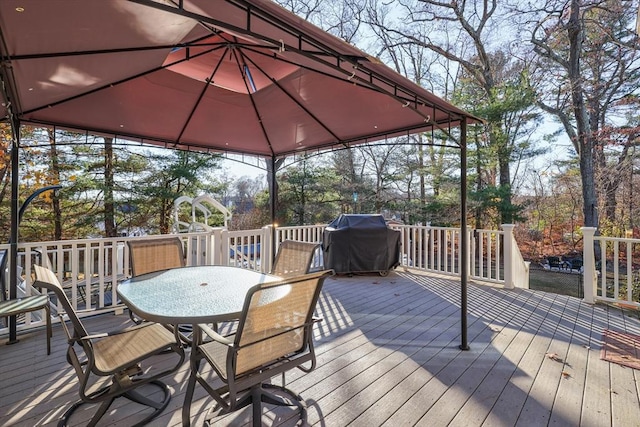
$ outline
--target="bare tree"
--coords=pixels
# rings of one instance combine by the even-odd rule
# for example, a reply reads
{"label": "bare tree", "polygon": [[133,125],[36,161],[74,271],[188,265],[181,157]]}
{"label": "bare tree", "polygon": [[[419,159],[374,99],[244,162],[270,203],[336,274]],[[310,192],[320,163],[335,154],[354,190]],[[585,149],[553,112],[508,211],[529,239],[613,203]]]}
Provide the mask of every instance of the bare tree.
{"label": "bare tree", "polygon": [[[619,168],[611,166],[605,152],[605,146],[610,145],[612,140],[604,137],[608,128],[629,127],[629,122],[623,119],[623,111],[633,108],[637,109],[637,90],[640,79],[640,61],[638,61],[636,39],[633,29],[637,11],[616,0],[569,1],[547,0],[539,9],[514,9],[519,15],[531,19],[522,26],[530,29],[530,40],[539,59],[537,70],[541,81],[538,104],[543,110],[551,114],[560,122],[571,141],[579,160],[582,186],[584,225],[599,227],[602,213],[610,222],[615,211],[615,199],[606,196],[619,186],[624,174],[616,173]],[[618,151],[618,165],[624,163],[629,147],[637,143],[637,137],[633,136],[623,143],[627,148]],[[607,178],[598,184],[598,176]]]}
{"label": "bare tree", "polygon": [[350,0],[346,1],[338,0],[275,0],[281,5],[301,17],[309,21],[314,23],[324,30],[350,43],[355,43],[360,34],[361,15],[365,9],[366,5],[366,0]]}
{"label": "bare tree", "polygon": [[[519,133],[513,131],[514,115],[519,116],[520,124],[532,119],[527,103],[532,104],[533,100],[529,100],[526,91],[520,92],[511,90],[512,83],[527,68],[523,58],[512,53],[504,35],[509,30],[503,19],[505,10],[499,8],[499,0],[478,1],[400,0],[396,2],[374,2],[368,15],[369,23],[387,48],[410,46],[429,51],[444,60],[446,65],[434,68],[429,75],[433,81],[438,81],[438,75],[446,83],[445,90],[449,90],[449,84],[461,83],[460,79],[466,81],[467,89],[466,94],[475,96],[467,99],[467,105],[485,114],[487,118],[487,143],[495,157],[500,198],[502,222],[511,222],[514,218],[514,209],[511,202],[511,165]],[[451,64],[455,64],[455,78],[450,77]],[[464,99],[457,99],[457,103],[465,106]],[[398,68],[401,61],[392,56]],[[426,79],[421,82],[425,86]]]}
{"label": "bare tree", "polygon": [[395,158],[400,152],[400,144],[393,144],[384,146],[363,146],[358,148],[365,160],[365,166],[371,173],[373,184],[373,213],[380,213],[388,200],[387,194],[391,184],[394,179],[394,170]]}

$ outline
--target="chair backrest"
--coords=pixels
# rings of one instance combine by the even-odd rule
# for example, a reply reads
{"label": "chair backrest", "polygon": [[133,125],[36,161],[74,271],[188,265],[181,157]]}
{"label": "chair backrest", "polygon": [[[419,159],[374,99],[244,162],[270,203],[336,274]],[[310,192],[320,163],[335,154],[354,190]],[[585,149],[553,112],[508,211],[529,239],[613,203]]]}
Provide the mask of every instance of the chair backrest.
{"label": "chair backrest", "polygon": [[295,353],[306,351],[310,336],[313,314],[325,278],[333,273],[329,270],[304,275],[277,282],[265,283],[254,286],[247,294],[234,343],[236,350],[233,355],[236,359],[231,366],[235,366],[235,376]]}
{"label": "chair backrest", "polygon": [[38,288],[43,288],[53,292],[60,304],[72,323],[74,328],[73,338],[80,338],[88,335],[88,333],[84,326],[81,322],[72,306],[59,281],[55,274],[50,269],[37,265],[33,265],[36,279],[32,286]]}
{"label": "chair backrest", "polygon": [[287,277],[305,274],[309,272],[311,267],[314,255],[320,246],[318,243],[302,242],[286,240],[280,244],[277,255],[270,273],[278,276]]}
{"label": "chair backrest", "polygon": [[172,268],[185,266],[184,250],[182,242],[179,237],[171,237],[151,240],[133,240],[127,242],[130,253],[130,260],[132,275],[137,276],[143,274]]}

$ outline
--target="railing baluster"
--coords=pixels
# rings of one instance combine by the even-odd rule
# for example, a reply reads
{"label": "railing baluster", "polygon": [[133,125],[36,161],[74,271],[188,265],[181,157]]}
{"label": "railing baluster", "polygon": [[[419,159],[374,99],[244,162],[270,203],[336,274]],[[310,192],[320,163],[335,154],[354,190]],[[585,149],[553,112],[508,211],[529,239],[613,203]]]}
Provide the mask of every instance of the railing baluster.
{"label": "railing baluster", "polygon": [[479,271],[478,276],[480,277],[484,277],[485,273],[484,274],[485,266],[485,255],[484,257],[485,249],[485,233],[482,231],[478,231],[478,237],[479,251],[478,255],[479,261],[478,260],[479,266]]}
{"label": "railing baluster", "polygon": [[632,248],[632,244],[629,240],[626,243],[627,268],[626,278],[627,282],[626,289],[627,287],[626,298],[628,301],[632,301],[633,297],[633,276],[632,259],[633,255]]}
{"label": "railing baluster", "polygon": [[613,299],[618,299],[620,294],[620,257],[618,253],[618,246],[619,242],[615,241],[613,243]]}
{"label": "railing baluster", "polygon": [[501,279],[500,274],[500,270],[501,264],[500,260],[501,248],[501,243],[499,237],[496,233],[491,233],[491,236],[495,244],[494,258],[495,260],[495,272],[494,279],[499,280]]}

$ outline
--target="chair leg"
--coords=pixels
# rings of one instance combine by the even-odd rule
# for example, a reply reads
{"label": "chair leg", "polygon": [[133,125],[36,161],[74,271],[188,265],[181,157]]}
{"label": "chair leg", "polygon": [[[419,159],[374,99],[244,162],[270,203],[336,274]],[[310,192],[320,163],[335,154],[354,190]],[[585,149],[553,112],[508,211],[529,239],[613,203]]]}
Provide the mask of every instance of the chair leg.
{"label": "chair leg", "polygon": [[[101,404],[87,426],[92,427],[96,426],[97,424],[107,411],[115,399],[120,397],[124,397],[132,401],[154,409],[148,416],[134,424],[133,427],[141,427],[147,424],[152,419],[159,415],[167,406],[171,399],[171,395],[169,387],[161,381],[156,380],[146,383],[160,388],[163,393],[163,399],[158,401],[149,399],[141,395],[133,389],[121,395],[115,396],[107,399],[102,402],[95,402]],[[58,427],[64,427],[68,425],[70,417],[74,414],[76,410],[85,404],[90,404],[95,403],[88,401],[78,401],[69,408],[62,416],[58,423]],[[110,391],[115,386],[109,386],[91,395],[94,399]]]}
{"label": "chair leg", "polygon": [[[280,406],[296,406],[300,412],[300,417],[303,426],[307,424],[307,414],[306,407],[302,398],[300,395],[285,387],[267,383],[263,383],[260,390],[261,394],[261,401],[265,403]],[[274,389],[289,396],[290,397],[285,397],[268,392],[267,389]]]}
{"label": "chair leg", "polygon": [[[75,403],[64,412],[59,421],[57,425],[59,427],[66,427],[68,424],[71,417],[75,412],[78,409],[83,405],[91,403],[82,400]],[[104,414],[111,404],[115,398],[110,398],[101,403],[97,411],[93,416],[87,425],[89,427],[95,426],[100,419]],[[106,393],[110,388],[105,388],[101,390],[95,395],[100,395]]]}
{"label": "chair leg", "polygon": [[46,305],[45,308],[46,323],[47,345],[47,355],[51,355],[51,339],[53,335],[52,328],[51,312],[50,307],[49,305]]}
{"label": "chair leg", "polygon": [[259,384],[256,386],[252,387],[251,391],[252,407],[252,418],[253,422],[252,423],[253,427],[261,427],[262,409],[262,391]]}
{"label": "chair leg", "polygon": [[[134,389],[125,393],[122,397],[125,397],[133,402],[156,409],[160,409],[167,405],[170,400],[155,401],[143,396]],[[153,384],[163,389],[163,390],[168,387],[160,382],[150,382]]]}
{"label": "chair leg", "polygon": [[[231,406],[226,408],[222,407],[215,412],[211,407],[205,421],[205,426],[216,426],[215,417],[235,411],[246,406],[251,405],[252,409],[252,427],[258,427],[262,426],[262,403],[278,406],[284,406],[297,407],[300,413],[301,426],[307,425],[307,414],[306,407],[301,397],[289,389],[281,386],[263,383],[252,386],[249,390],[244,393],[241,398],[234,402]],[[275,389],[289,396],[290,397],[286,397],[266,391],[267,388]],[[183,416],[183,426],[187,425]],[[184,416],[185,407],[183,408],[183,414]],[[189,387],[186,392],[189,393]],[[185,405],[187,401],[185,396]]]}
{"label": "chair leg", "polygon": [[113,397],[101,403],[96,412],[89,422],[88,427],[95,427],[99,421],[104,415],[107,411],[115,399],[115,397]]}
{"label": "chair leg", "polygon": [[155,380],[148,383],[157,387],[160,388],[163,393],[163,397],[161,401],[153,401],[141,395],[134,390],[132,390],[124,394],[123,396],[134,402],[147,406],[155,410],[142,420],[133,426],[136,427],[140,427],[148,424],[148,422],[160,414],[168,405],[171,399],[171,392],[168,386],[164,383],[158,380]]}
{"label": "chair leg", "polygon": [[173,327],[178,329],[180,340],[187,346],[193,346],[193,325],[189,324],[178,324]]}
{"label": "chair leg", "polygon": [[[249,394],[252,406],[252,423],[253,427],[260,427],[262,424],[262,403],[279,406],[296,406],[300,412],[300,417],[303,426],[307,424],[307,415],[306,408],[300,396],[289,389],[279,386],[268,384],[259,384],[251,387]],[[291,398],[285,397],[268,392],[267,388],[275,389],[290,396]],[[235,407],[238,408],[244,405],[240,404]]]}

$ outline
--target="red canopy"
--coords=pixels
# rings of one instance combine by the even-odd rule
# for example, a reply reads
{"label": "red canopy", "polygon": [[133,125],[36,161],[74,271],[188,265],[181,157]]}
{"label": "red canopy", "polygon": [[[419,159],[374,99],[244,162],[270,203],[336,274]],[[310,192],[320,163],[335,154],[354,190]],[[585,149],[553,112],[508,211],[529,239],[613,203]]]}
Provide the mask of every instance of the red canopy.
{"label": "red canopy", "polygon": [[[0,92],[4,98],[0,108],[0,120],[10,120],[15,127],[23,122],[66,127],[113,135],[176,148],[237,152],[271,157],[272,162],[279,156],[341,144],[348,145],[461,124],[461,229],[466,231],[466,157],[465,136],[466,122],[478,120],[425,90],[349,44],[324,32],[269,0],[1,0],[0,5]],[[17,269],[18,210],[18,174],[12,173],[11,271]],[[466,263],[461,264],[462,349],[467,349],[466,325]],[[18,169],[17,138],[12,148],[12,168]],[[10,298],[16,296],[16,274],[11,274]],[[461,241],[461,257],[465,260],[468,252],[466,238]],[[15,321],[10,321],[10,341],[15,340]]]}
{"label": "red canopy", "polygon": [[347,43],[323,31],[268,0],[190,0],[172,1],[132,0],[0,1],[0,28],[4,101],[0,109],[0,119],[13,114],[19,121],[67,127],[118,136],[171,147],[249,153],[264,156],[286,155],[302,150],[372,141],[387,137],[454,125],[466,118],[474,121],[470,115],[437,97]]}

